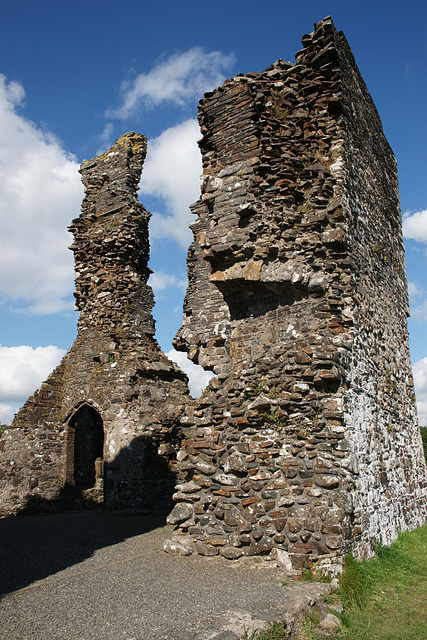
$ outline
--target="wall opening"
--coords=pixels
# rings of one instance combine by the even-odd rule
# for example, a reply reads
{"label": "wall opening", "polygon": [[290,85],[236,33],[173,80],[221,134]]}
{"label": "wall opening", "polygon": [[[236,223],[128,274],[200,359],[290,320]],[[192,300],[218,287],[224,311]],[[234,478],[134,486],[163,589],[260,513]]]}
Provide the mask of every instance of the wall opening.
{"label": "wall opening", "polygon": [[222,282],[215,280],[215,284],[221,292],[229,308],[231,320],[238,320],[250,317],[258,317],[276,309],[281,306],[289,306],[298,301],[308,296],[308,292],[307,288],[301,285],[293,285],[287,281],[283,282],[276,282],[252,281],[240,279],[236,279]]}
{"label": "wall opening", "polygon": [[103,480],[103,461],[104,435],[103,422],[101,416],[98,411],[88,404],[84,404],[73,416],[69,423],[69,429],[70,433],[73,437],[73,459],[68,461],[73,463],[73,483],[76,488],[84,491],[93,488],[98,483]]}

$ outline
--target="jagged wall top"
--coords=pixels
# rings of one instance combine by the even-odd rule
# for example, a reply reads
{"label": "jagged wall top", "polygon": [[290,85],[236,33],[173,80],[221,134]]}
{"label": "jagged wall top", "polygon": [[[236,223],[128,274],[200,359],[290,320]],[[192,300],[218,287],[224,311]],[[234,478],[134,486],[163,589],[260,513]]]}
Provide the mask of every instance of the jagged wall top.
{"label": "jagged wall top", "polygon": [[[220,374],[228,372],[230,351],[228,340],[237,320],[262,314],[303,295],[323,295],[330,284],[321,251],[328,253],[331,261],[336,259],[336,251],[346,249],[338,184],[340,177],[335,169],[340,152],[341,73],[337,50],[341,47],[341,39],[329,17],[317,26],[313,34],[304,37],[305,50],[297,54],[296,64],[279,60],[261,73],[240,74],[206,95],[199,108],[199,121],[203,135],[200,145],[203,157],[202,197],[191,209],[199,217],[191,226],[195,237],[188,256],[190,282],[184,306],[183,326],[175,340],[176,348],[188,351],[190,358]],[[313,254],[314,243],[323,244],[325,248]]]}
{"label": "jagged wall top", "polygon": [[[109,150],[93,159],[83,161],[80,170],[85,187],[87,200],[96,193],[98,207],[96,211],[97,216],[107,212],[103,204],[101,194],[105,194],[111,203],[111,196],[123,192],[135,196],[147,150],[147,138],[141,134],[130,132],[121,136]],[[86,214],[92,213],[92,209],[87,209],[83,204],[82,212]],[[113,189],[116,193],[112,194]]]}
{"label": "jagged wall top", "polygon": [[149,253],[148,224],[150,215],[138,200],[137,190],[146,153],[147,143],[145,136],[131,132],[120,137],[111,148],[96,158],[83,162],[80,170],[85,188],[85,194],[80,217],[74,220],[68,229],[74,233],[74,242],[70,248],[74,251],[76,278],[76,306],[82,312],[79,321],[79,331],[91,326],[110,331],[119,328],[120,333],[132,339],[154,335],[154,321],[151,314],[154,303],[152,290],[146,282],[151,272],[148,267]]}
{"label": "jagged wall top", "polygon": [[426,475],[417,427],[406,323],[407,294],[395,158],[383,134],[381,122],[346,40],[328,17],[303,38],[304,49],[296,54],[296,64],[279,60],[263,72],[237,76],[206,96],[199,107],[203,161],[202,196],[194,206],[193,241],[188,254],[189,284],[184,306],[183,326],[175,340],[176,347],[219,375],[213,379],[191,419],[177,465],[183,480],[175,499],[180,502],[168,520],[190,535],[197,553],[235,557],[269,552],[274,546],[297,567],[309,567],[320,558],[326,563],[352,549],[362,556],[371,554],[374,539],[388,544],[396,537],[398,529],[420,525],[425,514]]}

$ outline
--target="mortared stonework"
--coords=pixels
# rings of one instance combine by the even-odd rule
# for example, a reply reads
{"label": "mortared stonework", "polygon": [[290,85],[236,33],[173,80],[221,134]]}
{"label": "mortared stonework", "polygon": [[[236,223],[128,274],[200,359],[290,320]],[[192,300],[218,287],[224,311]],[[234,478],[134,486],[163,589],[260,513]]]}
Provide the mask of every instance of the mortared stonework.
{"label": "mortared stonework", "polygon": [[164,547],[168,552],[236,557],[273,553],[287,568],[319,568],[337,572],[349,550],[362,559],[373,554],[375,542],[392,543],[400,530],[421,526],[427,518],[427,476],[418,424],[407,334],[408,299],[396,161],[383,133],[381,122],[346,40],[327,17],[302,39],[304,48],[296,54],[295,64],[279,60],[262,73],[239,74],[205,96],[199,107],[203,169],[201,197],[191,208],[196,217],[191,226],[194,236],[188,255],[189,284],[184,304],[183,323],[174,340],[175,348],[216,374],[199,400],[189,397],[186,377],[161,351],[154,338],[153,295],[148,283],[148,214],[136,196],[146,149],[145,137],[127,133],[107,152],[81,166],[86,193],[81,214],[71,225],[76,269],[76,301],[80,314],[77,339],[57,369],[23,407],[1,440],[1,514],[6,515],[32,509],[54,509],[103,502],[107,507],[140,509],[176,503],[167,520],[176,528]]}

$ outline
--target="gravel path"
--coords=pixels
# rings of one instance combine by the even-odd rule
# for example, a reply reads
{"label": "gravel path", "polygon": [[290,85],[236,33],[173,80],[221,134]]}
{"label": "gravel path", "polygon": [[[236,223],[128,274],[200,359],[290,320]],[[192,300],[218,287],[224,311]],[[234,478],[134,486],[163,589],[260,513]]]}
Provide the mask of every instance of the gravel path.
{"label": "gravel path", "polygon": [[296,598],[305,602],[318,596],[317,589],[328,585],[297,584],[285,588],[280,570],[264,562],[259,564],[227,561],[222,558],[182,557],[166,554],[162,549],[164,539],[171,536],[172,527],[164,526],[164,517],[114,514],[95,511],[18,517],[0,520],[0,593],[4,594],[0,604],[0,639],[8,640],[234,640],[270,621],[283,618],[286,609],[294,607]]}

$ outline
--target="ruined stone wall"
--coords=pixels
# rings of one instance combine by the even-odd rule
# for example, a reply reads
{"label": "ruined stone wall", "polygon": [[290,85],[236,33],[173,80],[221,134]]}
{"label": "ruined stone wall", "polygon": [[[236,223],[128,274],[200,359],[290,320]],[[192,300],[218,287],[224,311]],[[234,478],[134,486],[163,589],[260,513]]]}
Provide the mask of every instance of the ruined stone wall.
{"label": "ruined stone wall", "polygon": [[342,197],[347,213],[346,234],[353,276],[353,299],[351,305],[354,329],[352,348],[348,355],[345,397],[346,426],[349,455],[345,462],[355,476],[353,538],[351,544],[362,558],[371,555],[374,540],[388,545],[395,540],[400,529],[413,528],[423,523],[427,516],[426,473],[417,416],[410,358],[406,317],[410,316],[401,223],[396,161],[382,131],[381,121],[355,64],[347,43],[342,35],[337,35],[341,45],[337,49],[343,76],[340,106],[345,124],[342,128],[342,165],[333,168],[343,187]]}
{"label": "ruined stone wall", "polygon": [[407,341],[406,317],[408,308],[395,161],[382,132],[381,123],[343,35],[337,33],[330,18],[303,39],[304,49],[297,54],[295,65],[279,60],[264,72],[237,76],[206,96],[199,109],[204,174],[201,199],[192,208],[199,218],[191,225],[195,236],[188,255],[189,285],[184,306],[183,326],[175,340],[176,347],[187,351],[191,359],[218,373],[188,419],[178,463],[182,480],[174,497],[178,503],[168,521],[179,526],[171,548],[233,558],[276,550],[288,566],[334,565],[350,549],[369,555],[376,538],[390,543],[399,528],[417,527],[426,517],[426,474],[419,439]]}
{"label": "ruined stone wall", "polygon": [[77,339],[57,369],[23,407],[1,440],[0,514],[105,500],[107,506],[137,508],[166,501],[178,472],[170,523],[177,525],[174,537],[164,545],[166,550],[231,558],[274,552],[288,568],[325,567],[334,570],[350,549],[362,558],[371,555],[375,541],[390,543],[400,530],[421,525],[427,516],[427,477],[417,420],[407,336],[408,302],[395,159],[384,136],[381,123],[345,39],[328,17],[306,36],[293,64],[279,60],[263,72],[237,76],[204,97],[199,110],[203,170],[201,198],[192,206],[194,239],[188,254],[189,283],[184,305],[183,325],[175,339],[175,347],[188,353],[190,359],[217,374],[199,400],[188,399],[186,377],[160,350],[154,339],[153,296],[148,284],[148,214],[135,195],[145,154],[145,137],[132,133],[124,136],[107,152],[81,166],[86,192],[80,217],[73,222],[77,306],[80,310]]}
{"label": "ruined stone wall", "polygon": [[[153,293],[147,282],[149,275],[148,213],[137,199],[137,189],[146,150],[146,141],[143,136],[131,133],[121,137],[114,146],[103,155],[82,164],[81,172],[86,191],[81,216],[72,222],[76,271],[76,303],[80,312],[77,338],[59,366],[37,392],[26,403],[2,438],[1,513],[5,515],[27,509],[53,508],[105,500],[109,507],[136,508],[167,500],[175,481],[172,459],[179,439],[177,431],[178,419],[187,399],[187,378],[162,352],[153,338],[154,322],[152,317]],[[79,419],[86,420],[82,428],[94,428],[100,421],[104,434],[104,441],[97,467],[97,481],[94,487],[78,486],[75,460]],[[80,463],[85,461],[85,451],[79,451]],[[80,446],[84,449],[91,444],[86,439]]]}

